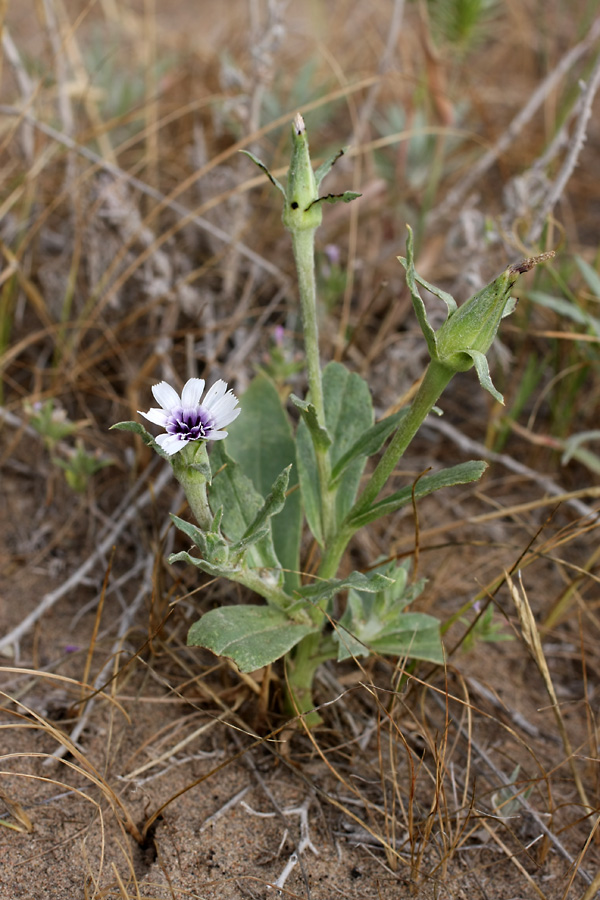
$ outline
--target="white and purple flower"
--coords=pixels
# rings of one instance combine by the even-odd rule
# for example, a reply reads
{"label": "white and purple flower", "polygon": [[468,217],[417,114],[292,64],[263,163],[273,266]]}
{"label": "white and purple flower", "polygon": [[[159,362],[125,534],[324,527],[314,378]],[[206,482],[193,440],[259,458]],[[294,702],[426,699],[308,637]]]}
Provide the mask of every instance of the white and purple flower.
{"label": "white and purple flower", "polygon": [[238,401],[232,391],[227,391],[227,384],[222,380],[218,380],[208,391],[203,401],[201,399],[205,385],[205,379],[191,378],[185,383],[181,396],[165,381],[153,386],[152,393],[161,408],[152,408],[146,413],[139,411],[146,419],[165,429],[166,433],[158,436],[156,441],[167,454],[173,455],[180,451],[189,441],[221,440],[227,437],[227,431],[220,430],[235,420],[241,411],[237,406]]}

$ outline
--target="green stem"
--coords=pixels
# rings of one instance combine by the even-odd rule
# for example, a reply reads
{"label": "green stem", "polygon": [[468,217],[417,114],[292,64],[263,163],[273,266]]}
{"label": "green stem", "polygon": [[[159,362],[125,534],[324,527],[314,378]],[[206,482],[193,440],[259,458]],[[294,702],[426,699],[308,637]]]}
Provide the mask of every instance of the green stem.
{"label": "green stem", "polygon": [[[315,409],[320,427],[326,428],[324,401],[320,360],[314,252],[314,243],[315,229],[291,230],[293,249],[297,272],[301,305],[310,400]],[[330,541],[335,531],[335,494],[330,490],[331,468],[329,452],[315,446],[315,450],[322,502],[322,527],[325,546]]]}
{"label": "green stem", "polygon": [[327,546],[320,563],[318,574],[320,578],[327,579],[335,577],[345,550],[355,530],[343,525],[342,527],[334,536],[332,540]]}
{"label": "green stem", "polygon": [[205,442],[194,442],[183,449],[172,461],[173,473],[183,489],[190,508],[201,530],[207,533],[211,530],[213,519],[207,496],[207,477],[210,478],[210,465]]}
{"label": "green stem", "polygon": [[315,408],[320,425],[325,427],[325,416],[320,362],[314,257],[314,243],[315,229],[291,231],[294,256],[296,265],[301,305],[309,387],[311,400]]}
{"label": "green stem", "polygon": [[311,712],[314,706],[313,691],[313,682],[318,667],[326,660],[337,657],[338,648],[332,638],[319,633],[308,635],[297,644],[287,669],[288,694],[287,699],[288,713],[292,715],[302,714],[307,727],[313,727],[323,720],[318,712]]}
{"label": "green stem", "polygon": [[351,522],[353,516],[365,512],[376,499],[425,419],[454,375],[454,371],[433,359],[426,370],[425,375],[408,413],[402,420],[390,443],[362,493],[348,514],[347,521]]}
{"label": "green stem", "polygon": [[188,504],[200,529],[205,532],[210,531],[213,519],[208,500],[205,480],[201,480],[202,476],[190,479],[187,468],[180,472],[174,468],[174,474],[184,490]]}
{"label": "green stem", "polygon": [[236,571],[232,571],[228,572],[226,577],[230,580],[243,585],[263,597],[270,605],[275,606],[287,613],[291,603],[290,597],[275,583],[270,584],[259,574],[259,570],[244,567]]}
{"label": "green stem", "polygon": [[403,418],[389,445],[362,493],[348,514],[345,523],[327,547],[322,559],[318,576],[325,578],[334,577],[347,545],[356,529],[352,524],[353,517],[366,511],[376,499],[426,417],[455,373],[436,361],[432,359],[407,415]]}

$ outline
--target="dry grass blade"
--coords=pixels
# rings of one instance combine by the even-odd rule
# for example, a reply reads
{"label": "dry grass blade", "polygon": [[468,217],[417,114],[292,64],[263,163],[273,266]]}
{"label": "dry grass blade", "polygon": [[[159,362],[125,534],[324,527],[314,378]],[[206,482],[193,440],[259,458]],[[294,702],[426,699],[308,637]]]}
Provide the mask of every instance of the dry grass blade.
{"label": "dry grass blade", "polygon": [[8,827],[18,831],[32,832],[34,828],[33,823],[19,802],[12,799],[7,792],[0,788],[0,799],[5,805],[12,816],[16,819],[19,824],[17,825],[7,822],[2,819],[0,822],[4,827]]}
{"label": "dry grass blade", "polygon": [[595,809],[590,803],[580,777],[569,737],[543,649],[537,625],[530,606],[528,598],[521,579],[519,591],[509,574],[505,572],[506,582],[517,611],[522,636],[539,670],[551,702],[551,706],[569,765],[582,803],[586,812],[591,812]]}

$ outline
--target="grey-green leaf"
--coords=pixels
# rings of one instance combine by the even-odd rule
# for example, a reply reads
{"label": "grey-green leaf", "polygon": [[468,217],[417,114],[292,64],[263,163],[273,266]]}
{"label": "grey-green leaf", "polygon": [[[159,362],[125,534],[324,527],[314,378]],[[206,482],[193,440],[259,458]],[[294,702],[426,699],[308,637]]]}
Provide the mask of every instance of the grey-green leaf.
{"label": "grey-green leaf", "polygon": [[[285,497],[289,479],[291,463],[277,478],[263,504],[253,520],[242,537],[240,543],[245,544],[253,540],[258,533],[268,532],[270,527],[270,519],[280,513],[284,506],[285,502]],[[232,545],[232,550],[236,550],[236,545]]]}
{"label": "grey-green leaf", "polygon": [[466,350],[465,352],[472,358],[481,386],[486,390],[499,402],[504,405],[504,400],[503,396],[494,386],[490,375],[488,362],[486,356],[481,352],[473,350]]}
{"label": "grey-green leaf", "polygon": [[442,488],[468,483],[478,480],[483,474],[487,467],[487,463],[480,461],[469,461],[420,478],[414,487],[410,485],[378,502],[362,513],[349,519],[349,525],[355,530],[383,516],[398,510],[410,503],[413,497],[418,500]]}
{"label": "grey-green leaf", "polygon": [[[372,401],[368,385],[357,373],[351,373],[341,364],[332,361],[325,369],[323,375],[323,385],[325,409],[325,418],[328,431],[332,438],[331,458],[332,469],[364,435],[372,427],[374,418]],[[354,460],[348,463],[337,482],[336,503],[336,516],[338,525],[341,524],[354,502],[362,473],[366,463],[366,456],[357,456]]]}
{"label": "grey-green leaf", "polygon": [[323,450],[327,450],[331,445],[332,441],[327,429],[319,425],[316,410],[313,404],[302,400],[292,393],[289,398],[295,406],[299,409],[303,420],[308,428],[315,446]]}
{"label": "grey-green leaf", "polygon": [[188,636],[188,645],[205,647],[219,656],[225,656],[232,659],[242,672],[250,672],[274,662],[283,656],[305,636],[319,629],[311,624],[299,624],[294,622],[283,612],[273,607],[244,605],[224,607],[210,611],[191,627]]}
{"label": "grey-green leaf", "polygon": [[337,579],[320,580],[314,584],[302,587],[297,593],[303,598],[315,604],[330,600],[342,590],[351,588],[358,591],[373,593],[384,590],[393,584],[393,580],[379,573],[368,575],[355,571],[345,578]]}
{"label": "grey-green leaf", "polygon": [[407,656],[412,659],[423,660],[438,664],[444,664],[444,657],[443,646],[440,633],[440,622],[432,616],[422,613],[405,613],[400,616],[396,627],[385,629],[370,645],[373,651],[382,655],[390,655]]}
{"label": "grey-green leaf", "polygon": [[323,179],[331,170],[333,166],[345,153],[344,149],[340,149],[330,157],[315,170],[314,175],[317,188],[319,187]]}
{"label": "grey-green leaf", "polygon": [[320,197],[311,203],[308,209],[319,204],[326,203],[334,203],[341,202],[348,203],[362,196],[361,194],[353,191],[345,191],[345,192],[337,194],[330,193],[321,197]]}
{"label": "grey-green leaf", "polygon": [[386,439],[399,424],[402,419],[408,412],[409,408],[407,407],[383,419],[364,432],[348,451],[339,458],[332,470],[331,483],[334,486],[348,465],[358,457],[370,457],[381,449]]}
{"label": "grey-green leaf", "polygon": [[227,449],[262,497],[266,496],[282,470],[292,464],[287,488],[288,492],[283,508],[272,520],[273,541],[277,557],[284,569],[285,584],[290,590],[299,585],[299,558],[302,522],[301,497],[298,489],[298,470],[295,445],[290,424],[275,387],[267,377],[261,374],[254,379],[240,400],[242,415],[228,428]]}
{"label": "grey-green leaf", "polygon": [[[373,424],[373,412],[371,396],[367,383],[357,373],[350,373],[346,367],[333,361],[323,371],[323,387],[326,429],[331,441],[331,461],[334,468],[338,462],[369,430]],[[315,452],[309,429],[303,418],[297,429],[297,449],[300,482],[307,520],[313,534],[319,543],[323,545],[321,518],[321,493]],[[335,488],[336,494],[335,507],[337,525],[341,524],[355,499],[362,472],[366,463],[366,456],[357,456],[345,465],[336,482]]]}
{"label": "grey-green leaf", "polygon": [[261,160],[248,150],[242,149],[244,150],[239,151],[252,160],[258,168],[260,168],[269,179],[273,185],[281,191],[285,198],[285,190],[280,182],[273,176],[268,168]]}
{"label": "grey-green leaf", "polygon": [[152,448],[159,456],[172,463],[172,457],[163,450],[157,443],[153,436],[140,423],[132,421],[125,421],[113,424],[109,430],[121,430],[134,433],[141,437],[144,443]]}
{"label": "grey-green leaf", "polygon": [[297,427],[296,442],[296,448],[299,480],[305,515],[311,532],[319,544],[323,546],[319,476],[313,442],[310,431],[305,421],[302,417]]}
{"label": "grey-green leaf", "polygon": [[407,258],[397,257],[406,270],[406,280],[411,296],[416,315],[427,344],[430,355],[432,359],[437,359],[437,341],[435,333],[428,320],[425,306],[417,288],[416,283],[417,278],[414,266],[413,237],[412,229],[407,225],[408,236],[407,239]]}
{"label": "grey-green leaf", "polygon": [[[225,535],[233,543],[242,540],[264,505],[263,498],[254,487],[253,483],[242,471],[240,467],[227,453],[221,440],[212,450],[211,458],[213,469],[213,482],[210,490],[209,501],[212,509],[223,508],[222,528]],[[250,566],[280,569],[280,564],[276,554],[270,534],[257,544],[249,548],[246,560]]]}

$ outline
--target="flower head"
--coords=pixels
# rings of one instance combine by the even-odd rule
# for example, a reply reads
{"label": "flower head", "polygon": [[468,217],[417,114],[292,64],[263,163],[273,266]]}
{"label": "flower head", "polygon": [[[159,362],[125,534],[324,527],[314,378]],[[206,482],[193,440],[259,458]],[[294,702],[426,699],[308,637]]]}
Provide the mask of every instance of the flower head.
{"label": "flower head", "polygon": [[161,408],[152,408],[146,413],[139,411],[142,416],[165,429],[166,433],[157,436],[156,441],[167,454],[173,455],[180,451],[189,441],[221,440],[227,436],[227,432],[220,429],[232,422],[242,410],[236,406],[238,401],[232,391],[227,391],[227,384],[219,379],[210,389],[201,403],[205,383],[204,379],[192,378],[185,383],[181,396],[168,384],[164,381],[152,387],[152,393]]}

